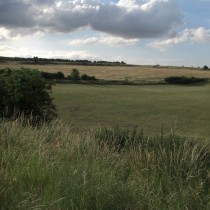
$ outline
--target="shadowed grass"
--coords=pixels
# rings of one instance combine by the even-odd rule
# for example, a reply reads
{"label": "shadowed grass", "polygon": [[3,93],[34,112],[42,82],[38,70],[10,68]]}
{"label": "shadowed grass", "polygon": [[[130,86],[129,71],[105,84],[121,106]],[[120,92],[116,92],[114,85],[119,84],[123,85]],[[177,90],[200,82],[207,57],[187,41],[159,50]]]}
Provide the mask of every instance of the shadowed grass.
{"label": "shadowed grass", "polygon": [[[137,129],[101,128],[83,133],[74,133],[70,127],[58,121],[51,124],[36,128],[23,124],[21,118],[11,122],[1,120],[0,125],[0,155],[1,159],[0,182],[0,209],[85,209],[89,210],[100,209],[133,209],[206,209],[210,207],[209,198],[209,177],[208,172],[210,165],[210,159],[208,145],[204,145],[193,140],[173,135],[166,136],[162,134],[153,138],[145,137],[142,132]],[[124,138],[120,151],[116,149],[121,142]],[[114,140],[115,144],[109,140]]]}

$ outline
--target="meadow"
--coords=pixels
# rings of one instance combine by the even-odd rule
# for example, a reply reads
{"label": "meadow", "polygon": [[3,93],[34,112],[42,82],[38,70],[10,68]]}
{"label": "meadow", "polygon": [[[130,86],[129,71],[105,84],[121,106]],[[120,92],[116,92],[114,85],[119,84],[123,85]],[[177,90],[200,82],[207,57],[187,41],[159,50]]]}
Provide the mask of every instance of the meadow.
{"label": "meadow", "polygon": [[210,134],[209,125],[210,127],[210,118],[209,109],[210,99],[209,95],[210,91],[210,85],[198,86],[163,85],[143,85],[135,86],[113,85],[97,85],[57,84],[53,89],[53,94],[59,115],[62,120],[76,128],[81,129],[87,129],[99,126],[113,126],[118,125],[124,127],[132,127],[137,126],[143,129],[146,135],[155,135],[159,133],[161,128],[162,127],[167,134],[172,131],[184,135],[200,138],[209,138]]}
{"label": "meadow", "polygon": [[[209,192],[210,180],[210,149],[209,142],[210,132],[209,128],[210,122],[209,106],[210,102],[210,84],[184,85],[107,85],[85,84],[58,84],[53,87],[52,93],[57,109],[59,118],[51,123],[36,127],[21,117],[12,121],[0,119],[0,209],[17,209],[26,210],[30,209],[91,210],[157,210],[194,209],[199,210],[210,209],[210,196]],[[79,71],[102,79],[133,80],[139,79],[148,80],[161,80],[168,76],[192,76],[210,78],[210,72],[192,69],[140,67],[110,67],[76,66]],[[29,67],[51,72],[63,71],[67,76],[74,67],[68,65],[30,65]],[[11,63],[9,67],[21,67]],[[1,69],[6,64],[0,64]]]}
{"label": "meadow", "polygon": [[[53,95],[60,119],[64,120],[65,123],[71,124],[78,129],[87,129],[99,126],[110,126],[117,125],[127,127],[138,126],[143,129],[146,134],[151,135],[155,135],[160,132],[161,127],[168,133],[173,130],[180,134],[204,139],[209,137],[210,133],[209,127],[210,123],[209,105],[210,99],[209,95],[210,89],[210,85],[190,85],[186,86],[182,85],[141,85],[137,86],[127,85],[88,85],[66,84],[57,84],[53,89]],[[0,63],[0,69],[6,67],[15,68],[24,67],[37,69],[41,71],[52,72],[62,71],[66,76],[71,73],[71,69],[75,68],[79,70],[81,74],[86,74],[94,76],[99,79],[112,80],[128,80],[133,81],[137,80],[146,81],[160,81],[169,76],[181,76],[210,78],[210,71],[205,71],[201,69],[192,68],[176,67],[132,66],[74,66],[65,64],[61,65],[52,64],[44,65],[23,65],[16,62],[10,62],[6,63]]]}

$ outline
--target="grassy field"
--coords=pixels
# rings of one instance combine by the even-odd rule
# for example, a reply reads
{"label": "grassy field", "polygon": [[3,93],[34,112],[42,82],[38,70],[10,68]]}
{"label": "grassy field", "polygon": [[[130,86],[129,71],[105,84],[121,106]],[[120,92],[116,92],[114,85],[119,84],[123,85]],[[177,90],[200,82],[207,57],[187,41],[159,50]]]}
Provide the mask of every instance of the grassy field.
{"label": "grassy field", "polygon": [[[171,128],[179,133],[189,136],[195,136],[205,138],[209,138],[210,134],[209,126],[210,118],[209,109],[210,99],[209,95],[210,91],[210,85],[200,86],[157,85],[153,86],[149,85],[141,86],[81,85],[56,85],[53,90],[53,94],[60,118],[68,123],[72,123],[77,128],[86,129],[94,127],[98,125],[105,126],[119,125],[124,127],[137,125],[142,128],[149,135],[157,134],[160,130],[161,125],[168,133]],[[190,76],[210,78],[210,71],[206,71],[190,68],[163,67],[155,68],[151,66],[84,66],[59,65],[22,65],[31,68],[36,68],[42,71],[54,72],[61,71],[67,75],[70,74],[72,68],[78,68],[81,74],[86,73],[102,79],[131,80],[161,80],[168,76]],[[0,63],[0,69],[6,67],[17,68],[23,66],[15,62],[8,63]]]}
{"label": "grassy field", "polygon": [[60,118],[69,123],[73,123],[73,126],[84,129],[93,127],[98,125],[107,126],[117,125],[127,127],[137,125],[144,130],[147,135],[153,135],[159,133],[162,124],[165,131],[169,132],[171,128],[178,133],[190,136],[209,138],[210,134],[210,115],[209,111],[210,97],[210,85],[200,86],[178,86],[174,85],[134,86],[108,86],[86,85],[71,85],[56,85],[53,89],[53,94]]}
{"label": "grassy field", "polygon": [[37,69],[41,71],[51,72],[55,72],[62,71],[66,76],[70,74],[73,68],[77,68],[81,74],[87,74],[95,77],[99,79],[114,80],[152,80],[150,81],[157,80],[161,80],[169,76],[192,76],[197,77],[210,78],[210,71],[204,71],[201,69],[188,68],[170,67],[163,67],[155,68],[151,66],[83,66],[61,65],[22,65],[17,62],[12,62],[8,63],[0,63],[0,69],[7,67],[14,68],[25,67]]}
{"label": "grassy field", "polygon": [[[101,85],[57,84],[52,91],[60,120],[34,127],[26,120],[21,117],[12,121],[0,118],[0,209],[19,209],[24,210],[35,209],[97,210],[169,210],[195,209],[199,210],[210,209],[210,196],[209,192],[210,180],[209,172],[210,166],[209,138],[210,134],[210,115],[209,111],[210,97],[210,84],[186,86],[176,85],[140,85],[136,86],[116,85]],[[141,72],[139,67],[127,67],[114,71],[112,67],[88,67],[80,66],[79,70],[83,68],[85,73],[91,74],[91,70],[98,68],[104,68],[103,74],[97,70],[98,75],[111,79],[124,79],[123,71],[128,74],[128,69],[136,68],[131,79],[138,77],[147,78],[148,67]],[[168,76],[162,73],[166,71],[173,75],[180,70],[158,69],[151,69],[151,71],[160,70],[162,75],[150,72],[150,77],[159,78]],[[207,76],[208,72],[192,70],[181,70],[185,77],[190,72]],[[55,68],[60,66],[45,65],[43,71],[66,71]]]}

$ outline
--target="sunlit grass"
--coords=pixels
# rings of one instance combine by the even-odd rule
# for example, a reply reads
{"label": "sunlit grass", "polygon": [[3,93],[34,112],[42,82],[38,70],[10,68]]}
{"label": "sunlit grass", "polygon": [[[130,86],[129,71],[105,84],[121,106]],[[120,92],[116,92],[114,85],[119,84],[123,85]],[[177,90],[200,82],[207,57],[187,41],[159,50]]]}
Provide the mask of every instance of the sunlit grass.
{"label": "sunlit grass", "polygon": [[167,77],[172,76],[189,76],[189,77],[193,76],[195,77],[210,78],[210,71],[205,71],[201,69],[192,68],[172,67],[162,67],[156,68],[152,66],[86,66],[78,65],[80,66],[72,65],[54,65],[50,64],[44,65],[32,65],[20,64],[17,62],[10,62],[8,63],[0,63],[0,69],[8,67],[13,68],[19,68],[23,66],[29,68],[37,69],[41,71],[52,72],[56,72],[61,71],[66,75],[64,76],[70,75],[72,69],[77,68],[81,74],[87,74],[95,77],[99,79],[114,80],[136,80],[157,81],[162,80]]}

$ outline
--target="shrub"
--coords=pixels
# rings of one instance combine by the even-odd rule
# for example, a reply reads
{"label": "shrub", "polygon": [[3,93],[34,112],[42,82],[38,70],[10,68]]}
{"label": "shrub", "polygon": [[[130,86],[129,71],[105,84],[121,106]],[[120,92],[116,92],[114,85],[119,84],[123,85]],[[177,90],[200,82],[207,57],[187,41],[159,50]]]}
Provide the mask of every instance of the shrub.
{"label": "shrub", "polygon": [[166,82],[172,84],[190,84],[199,83],[207,81],[207,79],[203,78],[187,77],[183,76],[179,77],[181,76],[170,76],[172,77],[168,77],[164,79],[165,81]]}
{"label": "shrub", "polygon": [[72,70],[71,74],[66,77],[68,80],[77,81],[82,80],[89,81],[87,80],[91,81],[96,80],[95,76],[90,76],[86,74],[84,74],[80,76],[80,72],[76,69],[72,69]]}
{"label": "shrub", "polygon": [[96,80],[95,76],[90,76],[86,74],[82,74],[84,75],[81,75],[81,80]]}
{"label": "shrub", "polygon": [[48,80],[59,79],[65,79],[65,77],[63,73],[61,72],[53,73],[45,72],[41,72],[41,76],[46,79]]}
{"label": "shrub", "polygon": [[33,116],[33,118],[36,122],[45,121],[49,121],[53,119],[53,118],[57,116],[55,107],[53,103],[53,100],[48,92],[51,90],[51,85],[46,80],[42,78],[40,72],[36,70],[22,68],[18,70],[5,69],[0,71],[0,117],[4,117],[9,118],[13,117],[17,112],[22,114],[26,117],[30,117]]}

